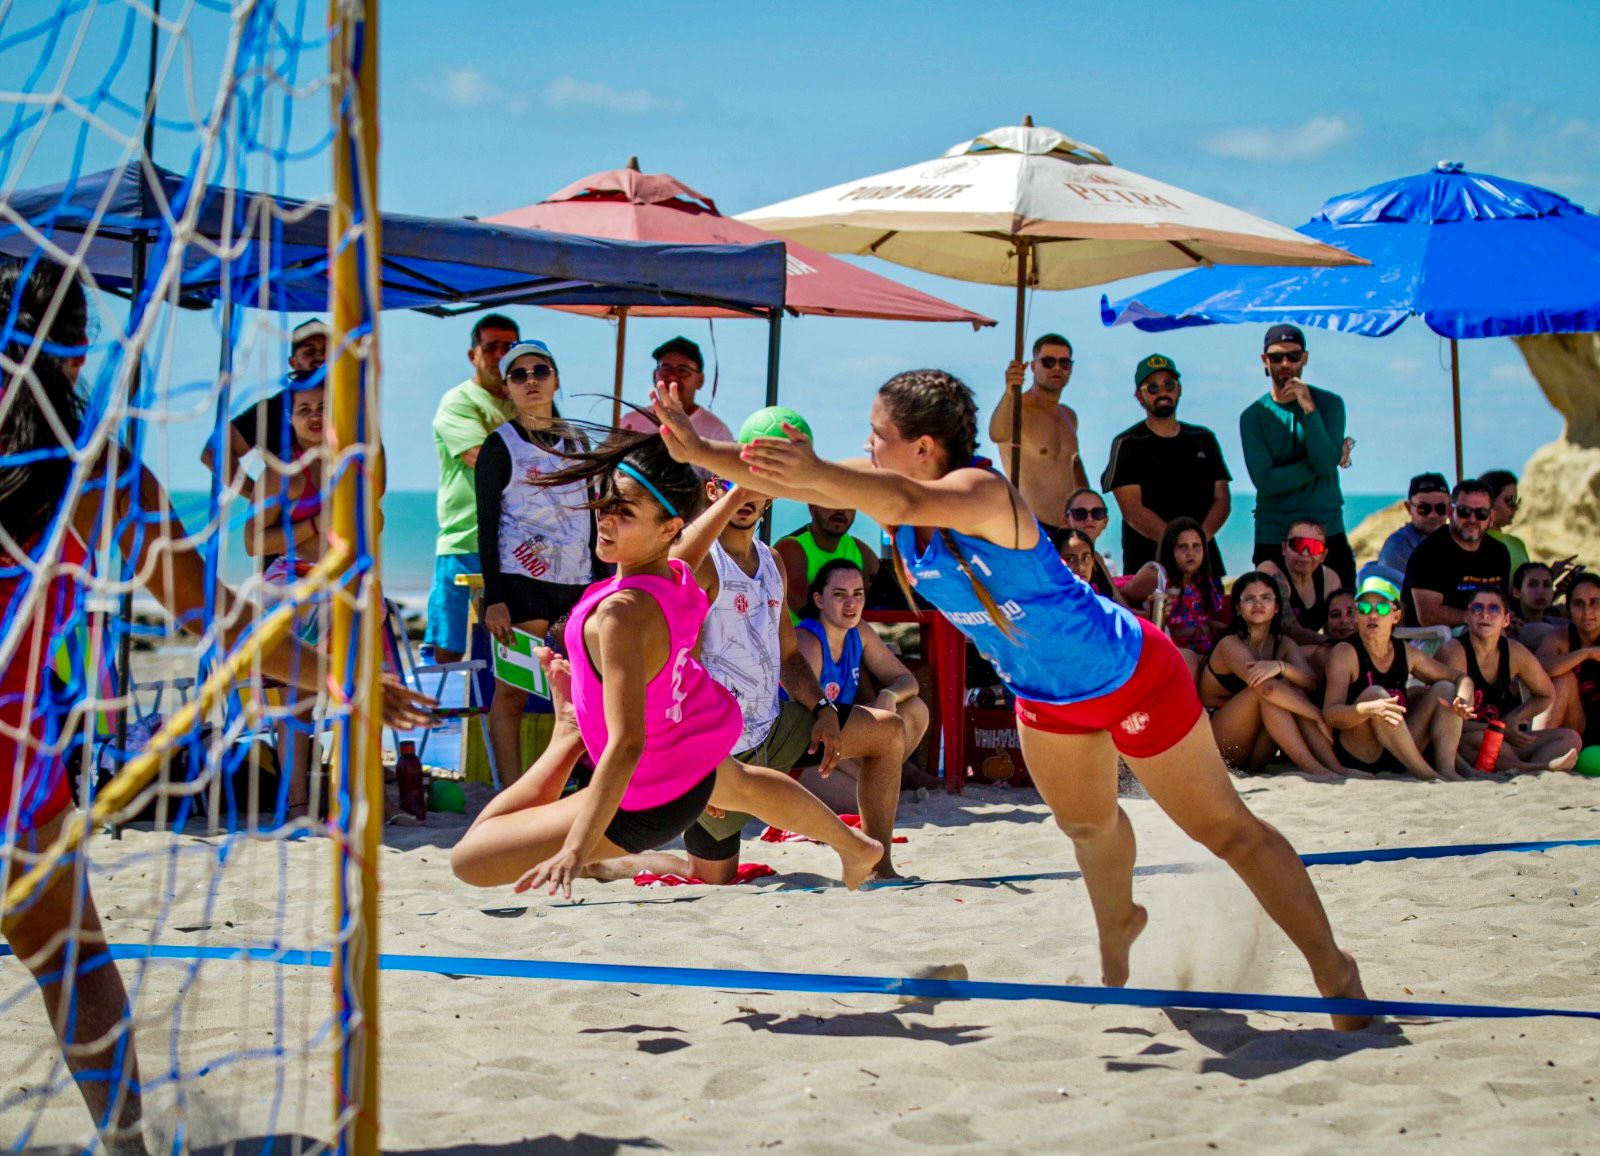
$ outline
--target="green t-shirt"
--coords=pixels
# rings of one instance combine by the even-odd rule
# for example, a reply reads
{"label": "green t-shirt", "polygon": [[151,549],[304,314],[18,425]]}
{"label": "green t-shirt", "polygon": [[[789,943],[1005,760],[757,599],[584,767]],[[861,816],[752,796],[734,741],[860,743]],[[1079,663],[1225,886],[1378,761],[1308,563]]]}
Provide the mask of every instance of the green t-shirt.
{"label": "green t-shirt", "polygon": [[437,555],[472,554],[478,550],[475,472],[462,462],[460,455],[482,445],[489,433],[516,415],[515,408],[509,400],[497,398],[470,378],[448,391],[441,399],[433,421],[434,440],[439,460],[439,484],[437,494],[437,517],[439,528],[436,543]]}
{"label": "green t-shirt", "polygon": [[1295,518],[1312,518],[1322,523],[1330,536],[1344,533],[1343,500],[1338,474],[1346,426],[1345,406],[1340,396],[1314,386],[1309,388],[1315,409],[1308,415],[1296,405],[1286,407],[1274,401],[1269,391],[1240,414],[1240,436],[1248,472],[1256,488],[1255,543],[1280,543]]}
{"label": "green t-shirt", "polygon": [[1489,535],[1505,545],[1510,555],[1510,575],[1514,576],[1518,568],[1530,560],[1525,543],[1517,536],[1503,530],[1489,530]]}

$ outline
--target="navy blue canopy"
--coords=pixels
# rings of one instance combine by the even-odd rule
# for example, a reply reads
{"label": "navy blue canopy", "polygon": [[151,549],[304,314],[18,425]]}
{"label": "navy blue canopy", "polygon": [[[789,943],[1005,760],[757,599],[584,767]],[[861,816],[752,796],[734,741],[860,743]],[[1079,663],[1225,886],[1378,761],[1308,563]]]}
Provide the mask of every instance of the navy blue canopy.
{"label": "navy blue canopy", "polygon": [[1210,268],[1187,273],[1114,304],[1101,299],[1105,325],[1131,323],[1148,332],[1219,323],[1294,323],[1375,336],[1387,334],[1415,314],[1440,336],[1456,339],[1600,330],[1600,218],[1550,190],[1445,163],[1430,171],[1332,198],[1299,232],[1367,259],[1369,265],[1307,268]]}
{"label": "navy blue canopy", "polygon": [[[326,204],[196,183],[156,165],[136,160],[71,181],[17,192],[0,203],[0,253],[27,258],[39,248],[22,224],[69,252],[79,252],[91,226],[85,265],[102,287],[126,293],[132,288],[132,240],[146,239],[149,278],[159,275],[177,231],[206,240],[184,245],[180,295],[185,304],[206,305],[224,296],[223,278],[230,278],[233,303],[289,311],[323,311],[328,305],[328,208]],[[455,218],[432,218],[382,213],[383,307],[421,308],[502,302],[541,305],[712,305],[748,312],[771,312],[785,302],[786,260],[782,241],[750,245],[678,245],[612,240],[514,228]]]}

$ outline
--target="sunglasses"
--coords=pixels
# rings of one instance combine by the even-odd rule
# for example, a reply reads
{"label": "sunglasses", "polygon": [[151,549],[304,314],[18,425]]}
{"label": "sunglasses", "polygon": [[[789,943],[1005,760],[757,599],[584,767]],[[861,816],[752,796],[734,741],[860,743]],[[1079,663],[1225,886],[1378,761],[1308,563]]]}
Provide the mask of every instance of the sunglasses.
{"label": "sunglasses", "polygon": [[1073,508],[1067,512],[1072,519],[1080,521],[1093,520],[1105,520],[1107,516],[1107,508],[1103,506]]}
{"label": "sunglasses", "polygon": [[1292,365],[1301,363],[1305,356],[1303,352],[1295,353],[1281,352],[1277,353],[1267,353],[1263,355],[1270,364],[1275,365],[1287,363]]}
{"label": "sunglasses", "polygon": [[506,376],[509,383],[516,385],[522,385],[531,381],[542,382],[552,378],[556,372],[554,368],[544,363],[527,368],[520,367],[511,369]]}
{"label": "sunglasses", "polygon": [[1472,602],[1468,608],[1468,613],[1484,617],[1493,617],[1503,613],[1504,609],[1499,603],[1487,604],[1479,602]]}
{"label": "sunglasses", "polygon": [[1431,503],[1427,502],[1412,502],[1416,512],[1425,516],[1434,515],[1444,515],[1448,513],[1449,507],[1448,502]]}
{"label": "sunglasses", "polygon": [[1036,359],[1038,363],[1044,370],[1053,370],[1059,368],[1070,370],[1074,364],[1073,358],[1067,357],[1042,356]]}
{"label": "sunglasses", "polygon": [[1358,614],[1365,616],[1376,614],[1382,617],[1386,617],[1397,608],[1387,602],[1376,603],[1366,602],[1357,602],[1355,608]]}
{"label": "sunglasses", "polygon": [[1180,387],[1179,382],[1175,380],[1171,381],[1165,381],[1147,380],[1144,384],[1145,391],[1152,395],[1160,393],[1177,393]]}
{"label": "sunglasses", "polygon": [[1327,546],[1325,541],[1313,537],[1301,536],[1294,536],[1286,540],[1286,549],[1306,557],[1319,558],[1327,554]]}
{"label": "sunglasses", "polygon": [[723,478],[717,477],[712,479],[713,484],[724,493],[729,492],[735,487],[736,482]]}
{"label": "sunglasses", "polygon": [[1480,521],[1488,521],[1492,515],[1489,507],[1475,507],[1458,504],[1455,508],[1455,514],[1462,521],[1473,519]]}

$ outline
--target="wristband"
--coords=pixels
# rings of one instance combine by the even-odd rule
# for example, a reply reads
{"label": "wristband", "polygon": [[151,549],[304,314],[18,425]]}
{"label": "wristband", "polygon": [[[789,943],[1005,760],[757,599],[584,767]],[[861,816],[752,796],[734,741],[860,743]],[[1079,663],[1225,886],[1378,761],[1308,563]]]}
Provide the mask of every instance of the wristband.
{"label": "wristband", "polygon": [[824,709],[831,709],[834,711],[836,718],[840,717],[840,712],[836,703],[829,699],[824,695],[812,709],[813,719],[820,719],[821,714]]}

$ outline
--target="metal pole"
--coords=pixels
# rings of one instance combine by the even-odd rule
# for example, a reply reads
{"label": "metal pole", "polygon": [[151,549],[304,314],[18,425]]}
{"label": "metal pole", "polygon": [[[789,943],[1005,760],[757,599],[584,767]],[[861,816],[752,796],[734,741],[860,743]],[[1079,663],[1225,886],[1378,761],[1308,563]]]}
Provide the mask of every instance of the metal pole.
{"label": "metal pole", "polygon": [[1464,479],[1462,416],[1460,377],[1457,340],[1453,338],[1450,341],[1450,359],[1454,428],[1455,468],[1457,484]]}
{"label": "metal pole", "polygon": [[378,210],[378,0],[330,0],[334,195],[329,218],[331,340],[328,379],[333,421],[332,449],[337,471],[331,505],[333,543],[366,550],[332,585],[331,669],[335,685],[350,687],[348,710],[338,721],[335,748],[335,848],[333,988],[336,1020],[345,1033],[335,1062],[334,1109],[340,1128],[337,1151],[372,1156],[379,1152],[379,864],[382,850],[383,792],[379,626],[384,613],[379,564],[376,479],[383,464],[372,455],[379,440],[377,399],[379,282],[375,272],[381,245]]}
{"label": "metal pole", "polygon": [[617,313],[618,321],[615,361],[613,410],[611,423],[613,427],[619,426],[621,421],[622,397],[624,378],[624,367],[628,310],[626,306],[620,306]]}
{"label": "metal pole", "polygon": [[[765,405],[772,406],[777,404],[779,395],[779,374],[781,347],[781,328],[783,316],[783,307],[772,308],[769,319]],[[761,541],[770,544],[772,535],[772,509],[770,504],[762,519],[760,531]]]}
{"label": "metal pole", "polygon": [[[1025,299],[1028,277],[1029,243],[1019,237],[1016,242],[1017,254],[1017,285],[1013,361],[1022,362],[1025,340]],[[1021,462],[1022,420],[1021,386],[1014,388],[1008,387],[1011,394],[1012,416],[1011,426],[1010,475],[1013,484],[1021,488],[1020,466]]]}

